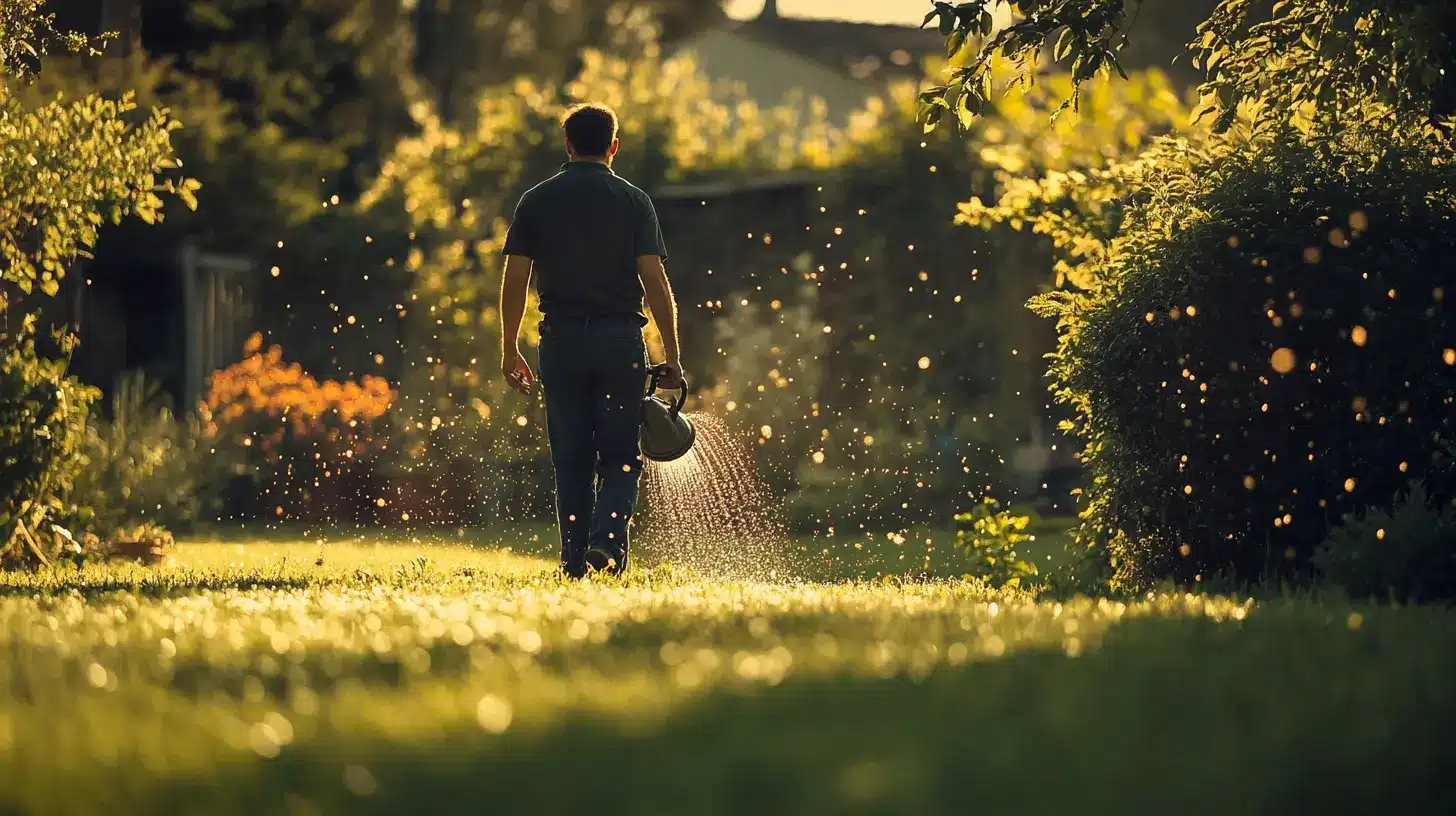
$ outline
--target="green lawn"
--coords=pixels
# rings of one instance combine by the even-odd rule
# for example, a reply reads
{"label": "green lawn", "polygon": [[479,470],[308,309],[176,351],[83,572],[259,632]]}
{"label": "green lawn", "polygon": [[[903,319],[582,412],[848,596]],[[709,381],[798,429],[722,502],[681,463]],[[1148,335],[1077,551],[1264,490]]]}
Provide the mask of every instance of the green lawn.
{"label": "green lawn", "polygon": [[[679,564],[703,573],[739,577],[758,559],[767,557],[783,567],[782,573],[804,581],[870,581],[888,578],[961,578],[976,571],[956,544],[954,530],[944,527],[921,527],[894,533],[792,537],[770,545],[757,541],[743,548],[730,542],[666,551],[649,540],[634,537],[633,552],[638,565]],[[315,530],[300,526],[265,525],[259,529],[223,528],[210,537],[220,542],[245,543],[262,539],[312,541],[322,547],[340,543],[383,543],[413,546],[447,544],[501,550],[541,559],[556,559],[560,549],[554,522],[531,522],[487,529],[427,528],[414,531],[334,528]],[[1073,519],[1067,518],[1040,519],[1029,531],[1033,539],[1019,547],[1019,554],[1045,571],[1057,565],[1065,556],[1064,548]]]}
{"label": "green lawn", "polygon": [[[1364,607],[1301,598],[1262,603],[1171,594],[1128,605],[1104,601],[1040,602],[954,579],[825,583],[738,580],[659,563],[622,582],[564,584],[548,574],[549,539],[527,537],[511,552],[459,545],[231,541],[185,545],[171,566],[89,568],[82,572],[0,576],[0,813],[155,814],[463,813],[798,814],[881,813],[1435,813],[1455,810],[1456,614],[1444,610]],[[902,544],[814,541],[833,555],[847,547],[865,564],[898,564]]]}

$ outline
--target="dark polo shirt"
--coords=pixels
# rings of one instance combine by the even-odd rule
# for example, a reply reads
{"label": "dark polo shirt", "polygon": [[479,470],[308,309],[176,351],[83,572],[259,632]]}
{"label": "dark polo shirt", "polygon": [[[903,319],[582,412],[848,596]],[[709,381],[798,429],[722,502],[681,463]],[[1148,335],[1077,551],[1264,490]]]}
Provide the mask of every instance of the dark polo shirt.
{"label": "dark polo shirt", "polygon": [[635,315],[645,326],[644,293],[635,262],[640,255],[668,258],[655,209],[647,194],[613,172],[608,166],[597,162],[575,161],[563,165],[560,172],[526,192],[517,205],[504,247],[504,254],[532,258],[533,277],[544,316],[573,318]]}

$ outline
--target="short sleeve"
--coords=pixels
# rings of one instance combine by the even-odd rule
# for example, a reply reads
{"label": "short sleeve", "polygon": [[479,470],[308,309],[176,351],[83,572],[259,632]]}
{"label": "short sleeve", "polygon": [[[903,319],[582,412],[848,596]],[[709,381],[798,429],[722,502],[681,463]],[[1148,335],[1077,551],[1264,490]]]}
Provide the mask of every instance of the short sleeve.
{"label": "short sleeve", "polygon": [[502,253],[508,256],[512,255],[525,257],[534,259],[536,255],[536,248],[534,244],[534,231],[530,222],[529,211],[527,204],[527,199],[523,196],[516,206],[506,238]]}
{"label": "short sleeve", "polygon": [[636,257],[659,256],[665,261],[668,256],[655,208],[650,198],[645,194],[641,196],[634,241]]}

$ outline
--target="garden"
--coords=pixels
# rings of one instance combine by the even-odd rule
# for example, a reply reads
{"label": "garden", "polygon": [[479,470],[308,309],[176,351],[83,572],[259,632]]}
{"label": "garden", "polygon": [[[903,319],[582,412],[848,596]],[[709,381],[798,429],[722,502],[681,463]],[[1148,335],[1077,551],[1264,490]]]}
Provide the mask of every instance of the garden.
{"label": "garden", "polygon": [[[0,7],[0,254],[0,813],[733,812],[1444,812],[1453,810],[1456,638],[1456,324],[1443,311],[1456,252],[1456,12],[1439,0],[1222,0],[1168,30],[1136,26],[1142,0],[931,3],[924,23],[946,41],[920,82],[895,85],[843,124],[801,99],[766,108],[661,45],[720,11],[714,1],[568,2],[585,26],[521,12],[535,48],[465,60],[493,31],[461,23],[507,12],[498,0],[426,5],[415,14],[349,2],[195,4],[184,25],[91,33],[66,2],[16,0]],[[559,163],[554,120],[564,101],[603,99],[623,117],[621,173],[652,190],[769,177],[814,179],[771,201],[732,196],[663,207],[695,411],[714,446],[691,480],[649,467],[629,575],[573,581],[558,576],[543,409],[493,377],[503,233],[518,194]],[[79,374],[101,337],[76,323],[77,290],[198,236],[256,261],[246,330],[194,393],[145,371],[94,382]],[[1161,36],[1185,43],[1196,85],[1129,60],[1131,41]]]}

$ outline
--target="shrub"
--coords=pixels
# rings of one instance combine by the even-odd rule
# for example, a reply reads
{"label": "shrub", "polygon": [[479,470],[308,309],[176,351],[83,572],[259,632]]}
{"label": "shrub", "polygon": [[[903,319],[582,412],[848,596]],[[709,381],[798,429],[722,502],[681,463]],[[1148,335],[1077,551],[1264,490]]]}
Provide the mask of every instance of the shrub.
{"label": "shrub", "polygon": [[36,566],[50,563],[76,543],[65,527],[77,514],[67,498],[82,467],[88,409],[99,394],[68,375],[65,361],[38,357],[32,338],[25,337],[12,341],[0,351],[0,567]]}
{"label": "shrub", "polygon": [[1059,320],[1061,341],[1050,368],[1060,397],[1079,411],[1075,426],[1088,443],[1083,455],[1092,472],[1083,534],[1106,545],[1118,586],[1138,591],[1165,577],[1185,583],[1215,572],[1243,582],[1299,572],[1338,516],[1366,506],[1388,507],[1412,479],[1426,481],[1434,501],[1448,501],[1456,488],[1450,469],[1440,465],[1434,440],[1450,437],[1456,373],[1456,328],[1443,305],[1450,268],[1456,261],[1456,181],[1448,148],[1354,127],[1337,141],[1313,141],[1285,135],[1198,151],[1169,141],[1129,172],[1132,193],[1101,211],[1117,237],[1087,256],[1095,273],[1089,290],[1042,297],[1034,306]]}
{"label": "shrub", "polygon": [[212,375],[204,407],[212,419],[206,431],[219,437],[219,445],[229,455],[239,456],[245,469],[256,478],[274,516],[289,518],[304,517],[309,513],[351,511],[372,497],[361,495],[388,443],[388,424],[384,418],[396,395],[384,379],[365,375],[359,382],[318,381],[295,364],[285,364],[278,345],[263,351],[261,335],[252,335],[244,346],[245,359]]}
{"label": "shrub", "polygon": [[212,510],[221,474],[213,472],[216,459],[210,453],[204,418],[194,416],[181,419],[174,416],[158,386],[138,374],[122,380],[112,400],[111,418],[91,417],[84,449],[85,465],[77,476],[72,501],[97,529],[108,535],[125,526],[151,522],[176,530],[184,529]]}
{"label": "shrub", "polygon": [[1046,593],[1051,597],[1068,598],[1079,596],[1104,597],[1109,595],[1112,578],[1106,546],[1095,540],[1089,541],[1073,533],[1066,541],[1062,561],[1045,576]]}
{"label": "shrub", "polygon": [[1315,552],[1312,561],[1322,578],[1357,598],[1418,602],[1456,599],[1456,517],[1449,505],[1433,506],[1424,489],[1415,489],[1391,510],[1377,509],[1363,511],[1347,516]]}
{"label": "shrub", "polygon": [[973,566],[974,576],[984,580],[993,587],[1024,587],[1037,580],[1039,571],[1034,564],[1019,557],[1015,547],[1033,538],[1026,530],[1035,520],[1029,515],[1019,515],[1001,507],[996,500],[988,498],[969,512],[955,515],[957,545],[964,550]]}

